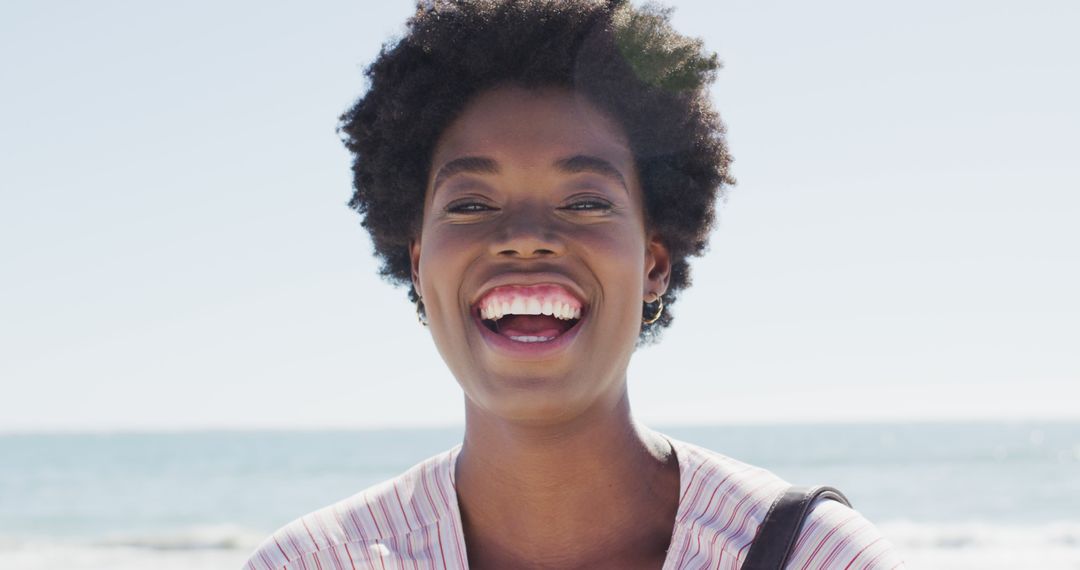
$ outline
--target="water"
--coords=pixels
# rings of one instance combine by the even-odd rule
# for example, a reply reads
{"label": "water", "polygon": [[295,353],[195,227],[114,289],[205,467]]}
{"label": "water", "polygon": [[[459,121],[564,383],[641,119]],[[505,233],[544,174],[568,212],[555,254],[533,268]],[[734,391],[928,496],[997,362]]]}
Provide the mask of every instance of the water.
{"label": "water", "polygon": [[[238,568],[250,551],[270,532],[294,518],[398,474],[423,459],[459,443],[461,429],[315,432],[217,432],[162,434],[0,435],[0,570],[70,569]],[[1080,569],[1080,423],[966,423],[958,424],[880,424],[729,426],[658,429],[673,436],[770,469],[793,483],[837,485],[896,544],[912,568],[1005,568]]]}

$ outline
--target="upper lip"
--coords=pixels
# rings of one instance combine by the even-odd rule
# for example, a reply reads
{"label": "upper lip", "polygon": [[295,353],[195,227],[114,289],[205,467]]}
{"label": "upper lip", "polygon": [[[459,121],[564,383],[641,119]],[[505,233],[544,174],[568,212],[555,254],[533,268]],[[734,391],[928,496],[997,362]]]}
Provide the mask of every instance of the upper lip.
{"label": "upper lip", "polygon": [[568,277],[560,273],[554,272],[509,272],[499,274],[488,280],[481,286],[477,294],[470,302],[470,306],[475,307],[478,302],[493,289],[504,286],[526,286],[544,284],[554,284],[564,288],[581,303],[583,307],[587,306],[586,297],[578,284]]}

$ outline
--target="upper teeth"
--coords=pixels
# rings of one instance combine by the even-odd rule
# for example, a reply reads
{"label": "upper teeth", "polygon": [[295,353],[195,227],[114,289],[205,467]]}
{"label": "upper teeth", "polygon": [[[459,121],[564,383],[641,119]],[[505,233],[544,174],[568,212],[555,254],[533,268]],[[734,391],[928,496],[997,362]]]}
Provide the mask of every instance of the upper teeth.
{"label": "upper teeth", "polygon": [[581,308],[559,299],[528,297],[515,297],[511,299],[488,298],[482,301],[480,309],[481,319],[499,319],[506,315],[549,315],[562,320],[576,319],[581,317]]}

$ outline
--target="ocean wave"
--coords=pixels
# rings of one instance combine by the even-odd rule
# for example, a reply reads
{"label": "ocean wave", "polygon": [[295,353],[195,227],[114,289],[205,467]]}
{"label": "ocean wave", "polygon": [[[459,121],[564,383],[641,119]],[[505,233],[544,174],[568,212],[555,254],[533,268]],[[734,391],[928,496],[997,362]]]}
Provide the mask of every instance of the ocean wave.
{"label": "ocean wave", "polygon": [[878,528],[895,546],[910,568],[941,570],[1013,570],[1017,568],[1037,568],[1041,570],[1080,570],[1080,522],[1059,522],[1035,525],[975,523],[933,523],[902,521],[878,523]]}
{"label": "ocean wave", "polygon": [[133,534],[112,536],[95,541],[93,545],[104,547],[127,547],[157,550],[231,550],[235,549],[254,550],[269,533],[233,525],[206,525],[172,531],[139,535]]}
{"label": "ocean wave", "polygon": [[36,535],[0,535],[0,551],[24,550],[45,545],[78,548],[121,548],[169,551],[223,550],[253,550],[271,533],[267,531],[254,529],[232,524],[215,524],[211,525],[200,525],[160,531],[114,533],[91,537],[55,537]]}
{"label": "ocean wave", "polygon": [[973,548],[981,549],[1000,547],[1047,548],[1065,548],[1080,549],[1080,522],[1064,521],[1037,525],[993,524],[980,522],[960,523],[931,523],[907,521],[892,521],[877,524],[879,528],[896,546],[913,549],[942,549],[947,550]]}
{"label": "ocean wave", "polygon": [[[167,532],[152,532],[85,539],[20,538],[0,535],[0,568],[7,570],[42,570],[60,568],[67,570],[146,570],[188,570],[192,568],[211,570],[236,570],[269,533],[236,525],[212,525],[185,528]],[[1080,521],[1033,525],[973,523],[932,523],[905,521],[887,521],[876,525],[895,546],[910,568],[928,570],[990,570],[1024,568],[1038,568],[1042,570],[1080,570]]]}
{"label": "ocean wave", "polygon": [[241,567],[254,547],[247,531],[236,534],[233,530],[204,528],[187,530],[170,534],[157,534],[124,539],[86,540],[0,537],[0,568],[7,570],[52,570],[58,568],[69,570],[144,570],[151,568],[158,570],[188,570],[195,568],[210,570],[234,570]]}

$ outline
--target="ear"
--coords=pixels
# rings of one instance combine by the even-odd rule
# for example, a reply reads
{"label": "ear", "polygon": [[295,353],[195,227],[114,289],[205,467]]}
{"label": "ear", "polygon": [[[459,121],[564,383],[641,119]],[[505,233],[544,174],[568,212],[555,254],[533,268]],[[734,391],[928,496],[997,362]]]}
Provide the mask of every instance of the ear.
{"label": "ear", "polygon": [[643,299],[653,293],[662,296],[667,290],[670,278],[672,265],[670,252],[659,235],[654,233],[649,236],[646,245],[644,282]]}
{"label": "ear", "polygon": [[422,296],[420,285],[419,263],[420,259],[421,247],[419,238],[414,237],[409,244],[409,251],[411,270],[411,278],[414,289]]}

